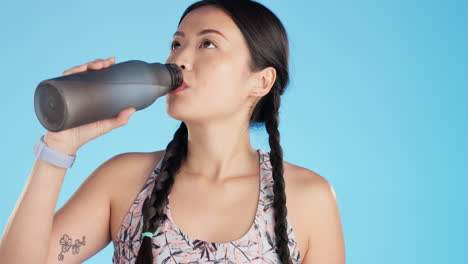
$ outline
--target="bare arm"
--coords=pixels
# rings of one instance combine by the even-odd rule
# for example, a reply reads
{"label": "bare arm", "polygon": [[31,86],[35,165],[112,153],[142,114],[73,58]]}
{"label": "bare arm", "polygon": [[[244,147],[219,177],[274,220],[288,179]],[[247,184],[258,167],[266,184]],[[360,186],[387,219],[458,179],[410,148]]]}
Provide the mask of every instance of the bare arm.
{"label": "bare arm", "polygon": [[111,240],[110,231],[110,202],[111,192],[109,188],[110,182],[119,178],[119,172],[123,172],[129,164],[124,161],[132,155],[128,154],[120,154],[106,161],[93,172],[83,183],[68,201],[54,214],[54,210],[66,170],[52,165],[41,159],[37,159],[27,184],[9,220],[0,244],[0,258],[4,264],[17,263],[80,263],[93,256],[108,244]]}
{"label": "bare arm", "polygon": [[[3,263],[45,263],[51,233],[55,207],[57,200],[67,169],[58,167],[47,162],[41,159],[36,159],[28,180],[20,196],[7,224],[0,243],[0,258]],[[45,141],[52,148],[61,151],[70,155],[76,153],[76,150],[66,148],[61,145]]]}
{"label": "bare arm", "polygon": [[304,264],[345,264],[345,249],[344,238],[338,205],[335,192],[331,184],[326,179],[319,175],[307,170],[306,172],[311,180],[306,186],[303,200],[308,202],[304,206],[309,213],[308,217],[309,221],[309,247],[303,259]]}
{"label": "bare arm", "polygon": [[111,182],[119,178],[118,172],[123,170],[126,165],[125,160],[128,154],[122,154],[114,157],[105,162],[94,171],[83,183],[68,201],[57,212],[53,220],[53,225],[50,236],[47,261],[43,263],[81,263],[94,255],[102,249],[111,241],[110,228],[110,212]]}

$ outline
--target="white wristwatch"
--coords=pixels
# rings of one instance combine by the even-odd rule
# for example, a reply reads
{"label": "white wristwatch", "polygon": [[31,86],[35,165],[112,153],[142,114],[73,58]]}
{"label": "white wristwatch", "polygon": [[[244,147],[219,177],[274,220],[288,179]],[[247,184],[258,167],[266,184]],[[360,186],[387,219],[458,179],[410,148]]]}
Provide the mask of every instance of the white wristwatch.
{"label": "white wristwatch", "polygon": [[39,142],[36,143],[34,147],[33,152],[35,156],[44,160],[50,163],[59,167],[66,168],[71,168],[76,158],[76,155],[68,155],[64,153],[54,150],[48,147],[46,143],[43,141],[44,135],[40,138]]}

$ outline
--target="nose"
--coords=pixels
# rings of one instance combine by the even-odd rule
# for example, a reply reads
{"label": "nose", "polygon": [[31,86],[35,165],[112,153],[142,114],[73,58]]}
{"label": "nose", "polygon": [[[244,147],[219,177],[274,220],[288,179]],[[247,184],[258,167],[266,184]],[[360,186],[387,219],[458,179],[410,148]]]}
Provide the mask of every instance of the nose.
{"label": "nose", "polygon": [[192,69],[192,64],[185,60],[180,60],[182,59],[178,60],[177,59],[173,62],[176,64],[183,70],[186,71],[191,71]]}
{"label": "nose", "polygon": [[185,63],[179,63],[176,61],[173,60],[169,60],[165,63],[171,64],[175,64],[182,70],[186,71],[190,71],[192,68],[191,64]]}
{"label": "nose", "polygon": [[180,48],[178,52],[176,53],[171,54],[169,58],[168,59],[168,63],[172,63],[178,65],[181,70],[187,71],[191,71],[193,66],[191,61],[193,56],[189,50]]}

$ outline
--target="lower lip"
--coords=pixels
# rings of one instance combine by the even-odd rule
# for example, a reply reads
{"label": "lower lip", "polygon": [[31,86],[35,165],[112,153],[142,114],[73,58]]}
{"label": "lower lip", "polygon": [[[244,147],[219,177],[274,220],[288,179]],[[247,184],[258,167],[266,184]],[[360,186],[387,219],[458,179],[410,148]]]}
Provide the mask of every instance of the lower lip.
{"label": "lower lip", "polygon": [[169,92],[170,94],[174,94],[184,90],[188,88],[187,87],[181,86],[177,88],[176,89]]}

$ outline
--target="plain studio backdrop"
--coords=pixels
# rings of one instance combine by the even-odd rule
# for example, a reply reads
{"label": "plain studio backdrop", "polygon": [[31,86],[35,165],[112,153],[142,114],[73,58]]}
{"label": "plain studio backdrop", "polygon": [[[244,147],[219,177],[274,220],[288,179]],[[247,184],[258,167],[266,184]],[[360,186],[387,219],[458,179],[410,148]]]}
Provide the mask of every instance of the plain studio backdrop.
{"label": "plain studio backdrop", "polygon": [[[291,82],[282,99],[279,128],[285,160],[314,171],[326,178],[336,191],[345,237],[347,264],[438,263],[468,263],[467,201],[468,131],[467,1],[422,1],[416,0],[296,1],[264,0],[260,1],[276,13],[285,25],[289,36]],[[2,119],[1,140],[0,229],[3,230],[31,171],[34,161],[33,146],[46,131],[37,120],[33,105],[33,94],[39,81],[59,76],[66,69],[100,58],[116,57],[116,63],[134,59],[150,62],[164,62],[169,54],[171,39],[183,10],[194,1],[42,1],[5,1],[0,9]],[[134,114],[128,124],[90,142],[79,150],[75,164],[67,173],[57,204],[57,210],[97,167],[112,156],[126,152],[147,152],[165,148],[180,123],[167,115],[163,96],[149,107]],[[268,138],[264,129],[251,131],[253,147],[269,151]],[[114,246],[109,245],[85,263],[110,263]]]}

